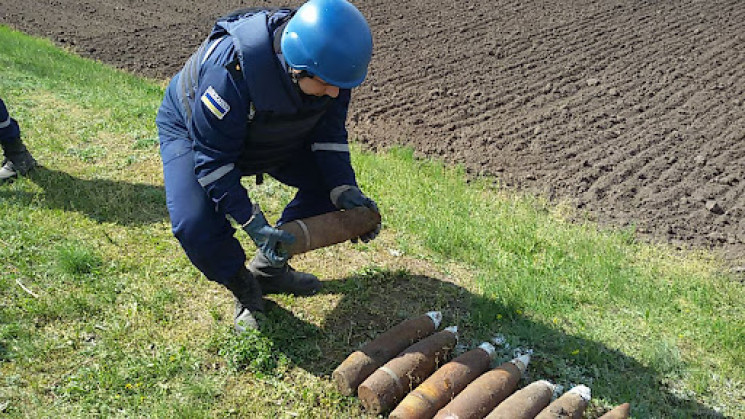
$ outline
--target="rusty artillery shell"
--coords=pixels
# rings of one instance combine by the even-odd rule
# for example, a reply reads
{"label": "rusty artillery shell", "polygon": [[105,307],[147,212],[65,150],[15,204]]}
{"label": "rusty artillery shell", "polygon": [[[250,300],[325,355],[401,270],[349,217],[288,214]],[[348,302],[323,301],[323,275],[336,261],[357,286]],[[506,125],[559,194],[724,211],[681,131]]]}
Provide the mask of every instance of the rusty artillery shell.
{"label": "rusty artillery shell", "polygon": [[530,359],[529,355],[522,355],[483,374],[474,380],[451,401],[435,415],[435,419],[481,419],[494,409],[497,405],[509,396],[517,387],[520,379],[525,372]]}
{"label": "rusty artillery shell", "polygon": [[582,418],[583,413],[587,406],[591,397],[591,391],[589,387],[582,385],[574,387],[551,403],[536,416],[536,419],[578,419]]}
{"label": "rusty artillery shell", "polygon": [[358,207],[348,210],[336,211],[290,222],[277,227],[294,235],[296,239],[293,244],[284,246],[283,249],[291,255],[303,253],[316,249],[333,245],[358,237],[375,229],[381,220],[380,214],[366,207]]}
{"label": "rusty artillery shell", "polygon": [[403,321],[380,335],[347,357],[332,373],[332,378],[340,392],[345,395],[352,395],[356,392],[359,385],[378,368],[400,353],[415,342],[433,333],[439,326],[443,315],[438,311],[432,311],[420,316]]}
{"label": "rusty artillery shell", "polygon": [[391,410],[403,397],[432,373],[447,357],[457,342],[457,326],[451,326],[412,345],[378,369],[363,382],[358,388],[358,396],[367,411],[376,414]]}
{"label": "rusty artillery shell", "polygon": [[459,356],[441,367],[403,399],[390,415],[390,419],[400,419],[431,418],[472,381],[488,369],[496,349],[490,343],[484,342],[478,347]]}
{"label": "rusty artillery shell", "polygon": [[624,419],[629,418],[630,414],[630,403],[624,403],[615,407],[615,408],[601,416],[599,419]]}
{"label": "rusty artillery shell", "polygon": [[550,403],[555,386],[549,382],[544,380],[540,380],[532,383],[514,393],[498,405],[490,414],[485,417],[488,419],[530,419],[534,418]]}

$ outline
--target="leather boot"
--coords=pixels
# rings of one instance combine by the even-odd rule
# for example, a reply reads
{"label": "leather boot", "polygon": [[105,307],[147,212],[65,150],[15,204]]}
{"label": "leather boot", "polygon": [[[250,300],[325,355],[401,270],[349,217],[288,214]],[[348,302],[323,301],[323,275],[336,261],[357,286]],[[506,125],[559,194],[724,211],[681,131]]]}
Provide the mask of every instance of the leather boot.
{"label": "leather boot", "polygon": [[4,153],[4,158],[0,167],[0,183],[7,181],[11,181],[19,175],[24,176],[37,165],[35,160],[22,142],[20,138],[15,138],[1,145]]}
{"label": "leather boot", "polygon": [[242,265],[239,272],[224,285],[232,292],[235,298],[235,304],[234,323],[236,332],[241,333],[252,328],[258,330],[259,326],[256,317],[256,313],[260,313],[264,311],[264,302],[260,285],[255,277]]}
{"label": "leather boot", "polygon": [[250,263],[248,268],[257,279],[261,287],[264,294],[280,293],[284,293],[296,295],[313,295],[321,289],[322,285],[317,277],[308,273],[299,272],[294,269],[287,263],[280,267],[276,267],[272,266],[268,259],[259,251]]}

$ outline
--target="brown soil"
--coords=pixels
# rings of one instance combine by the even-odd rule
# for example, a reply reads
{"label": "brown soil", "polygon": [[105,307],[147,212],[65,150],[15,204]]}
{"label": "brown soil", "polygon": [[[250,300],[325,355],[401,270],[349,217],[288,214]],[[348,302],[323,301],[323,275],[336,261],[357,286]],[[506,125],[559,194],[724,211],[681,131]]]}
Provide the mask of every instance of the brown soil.
{"label": "brown soil", "polygon": [[[545,194],[554,200],[567,199],[604,224],[618,226],[634,224],[642,236],[684,247],[701,247],[719,250],[742,272],[745,258],[745,4],[740,0],[684,0],[669,2],[650,0],[508,0],[447,2],[432,3],[413,0],[379,0],[357,3],[373,27],[376,50],[369,78],[357,92],[349,128],[362,143],[373,149],[399,144],[412,145],[419,154],[464,164],[471,173],[495,176],[503,185]],[[12,1],[0,0],[1,23],[35,35],[46,37],[83,55],[139,74],[162,79],[174,74],[210,28],[215,16],[249,4],[235,0],[108,0],[84,1],[38,0]]]}

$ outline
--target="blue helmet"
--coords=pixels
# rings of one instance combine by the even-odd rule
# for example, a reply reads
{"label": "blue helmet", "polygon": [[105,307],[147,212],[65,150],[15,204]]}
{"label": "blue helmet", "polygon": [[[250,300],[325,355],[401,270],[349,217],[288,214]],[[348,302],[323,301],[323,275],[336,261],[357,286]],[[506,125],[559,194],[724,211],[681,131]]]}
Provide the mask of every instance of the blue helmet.
{"label": "blue helmet", "polygon": [[346,0],[310,0],[297,10],[296,14],[289,21],[282,34],[281,49],[287,63],[294,69],[303,70],[319,77],[329,84],[343,88],[352,88],[361,84],[367,75],[367,70],[372,54],[372,35],[368,24],[358,9]]}

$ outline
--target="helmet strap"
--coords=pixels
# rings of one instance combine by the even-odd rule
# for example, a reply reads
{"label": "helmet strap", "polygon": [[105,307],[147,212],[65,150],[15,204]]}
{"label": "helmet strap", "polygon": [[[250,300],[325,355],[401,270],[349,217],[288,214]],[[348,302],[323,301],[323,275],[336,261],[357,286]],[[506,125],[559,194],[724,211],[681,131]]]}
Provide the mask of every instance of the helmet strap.
{"label": "helmet strap", "polygon": [[315,76],[306,70],[299,70],[295,69],[288,65],[288,72],[293,83],[297,85],[299,81],[300,80],[304,78],[312,78]]}

